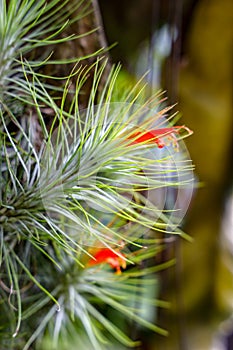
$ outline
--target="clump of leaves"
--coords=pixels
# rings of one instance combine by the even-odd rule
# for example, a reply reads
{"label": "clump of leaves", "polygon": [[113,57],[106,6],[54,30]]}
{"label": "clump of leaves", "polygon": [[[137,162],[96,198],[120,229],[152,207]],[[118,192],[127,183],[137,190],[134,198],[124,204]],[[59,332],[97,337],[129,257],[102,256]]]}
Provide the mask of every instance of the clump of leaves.
{"label": "clump of leaves", "polygon": [[[67,79],[59,106],[44,83],[44,76],[35,68],[44,61],[32,62],[21,57],[36,47],[52,43],[59,44],[54,37],[62,30],[67,14],[60,16],[60,9],[65,3],[55,0],[46,5],[44,1],[11,1],[7,4],[2,0],[1,24],[3,53],[0,60],[1,77],[0,140],[1,157],[0,188],[0,262],[1,266],[0,289],[1,296],[0,313],[1,330],[0,337],[1,348],[27,350],[35,343],[38,348],[46,347],[57,349],[60,343],[64,348],[79,341],[79,348],[104,349],[112,344],[114,338],[127,347],[139,344],[129,338],[122,326],[118,326],[105,314],[105,305],[123,315],[126,320],[133,321],[161,334],[167,334],[166,330],[148,321],[140,310],[140,303],[157,306],[167,306],[166,303],[147,296],[146,290],[154,281],[153,274],[174,262],[167,262],[161,265],[147,264],[163,247],[163,235],[184,234],[178,228],[177,206],[166,208],[168,188],[178,191],[192,186],[192,166],[179,142],[191,132],[185,126],[178,130],[169,125],[165,115],[169,109],[160,110],[158,102],[141,100],[140,83],[116,104],[114,88],[120,67],[113,67],[101,91],[99,86],[106,68],[106,61],[98,60],[93,66],[88,68],[77,65]],[[80,96],[90,70],[95,70],[88,105],[85,110],[80,110]],[[75,75],[76,85],[67,111],[67,97],[70,92],[70,82]],[[51,125],[46,123],[45,110],[53,117]],[[150,135],[148,130],[161,130]],[[16,50],[10,50],[14,44]],[[21,107],[16,109],[15,104]]]}

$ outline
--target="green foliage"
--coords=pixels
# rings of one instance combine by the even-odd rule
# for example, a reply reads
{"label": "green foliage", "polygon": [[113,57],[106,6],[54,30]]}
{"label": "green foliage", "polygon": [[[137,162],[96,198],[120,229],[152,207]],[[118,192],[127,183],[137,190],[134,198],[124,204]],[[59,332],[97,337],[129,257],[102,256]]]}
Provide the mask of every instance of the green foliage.
{"label": "green foliage", "polygon": [[[190,174],[191,165],[184,157],[176,158],[172,145],[168,151],[159,150],[153,145],[133,144],[126,135],[131,135],[133,129],[139,125],[145,128],[164,125],[163,113],[150,101],[141,101],[138,85],[124,96],[124,100],[116,103],[114,87],[120,67],[113,67],[100,93],[100,87],[106,68],[106,61],[97,59],[93,66],[86,68],[77,64],[67,79],[59,106],[50,93],[52,87],[47,88],[43,74],[38,72],[38,68],[50,62],[47,54],[31,61],[24,56],[42,46],[56,45],[73,38],[55,39],[65,26],[69,16],[68,3],[55,0],[46,4],[44,0],[36,1],[1,1],[0,19],[2,52],[0,58],[0,127],[1,168],[0,177],[0,262],[1,266],[0,343],[1,349],[30,349],[33,343],[39,349],[50,348],[61,349],[79,341],[79,348],[104,349],[112,343],[114,338],[125,346],[138,345],[107,317],[105,311],[106,305],[126,318],[165,336],[166,331],[148,321],[140,311],[140,302],[157,307],[168,306],[164,302],[148,297],[146,293],[148,285],[155,282],[151,275],[174,262],[168,262],[160,266],[146,265],[162,248],[164,233],[183,234],[177,228],[177,223],[171,221],[171,212],[159,207],[147,193],[170,187],[187,187],[192,181]],[[105,247],[116,252],[122,251],[129,267],[119,276],[109,269],[107,263],[93,266],[87,265],[97,250]],[[88,106],[85,110],[80,110],[80,96],[91,69],[94,73]],[[75,77],[76,85],[67,111],[67,102],[72,78]],[[45,117],[48,109],[52,120],[49,126]],[[76,1],[76,10],[83,1]],[[131,302],[134,294],[134,306]]]}
{"label": "green foliage", "polygon": [[[30,86],[25,85],[25,79],[24,74],[29,72],[25,72],[21,60],[27,60],[38,76],[43,77],[39,70],[45,65],[64,64],[80,61],[85,57],[75,57],[68,60],[51,60],[52,49],[66,42],[77,39],[90,33],[79,35],[61,35],[61,33],[73,23],[77,21],[90,12],[90,1],[79,0],[72,2],[72,8],[69,0],[62,1],[58,0],[52,0],[47,3],[43,0],[23,0],[19,1],[13,0],[0,0],[0,79],[1,83],[0,88],[0,100],[3,105],[10,105],[14,111],[22,112],[22,106],[14,100],[30,102],[26,97],[31,95],[31,90]],[[78,14],[71,19],[72,12]],[[33,90],[37,89],[36,84],[33,84]]]}

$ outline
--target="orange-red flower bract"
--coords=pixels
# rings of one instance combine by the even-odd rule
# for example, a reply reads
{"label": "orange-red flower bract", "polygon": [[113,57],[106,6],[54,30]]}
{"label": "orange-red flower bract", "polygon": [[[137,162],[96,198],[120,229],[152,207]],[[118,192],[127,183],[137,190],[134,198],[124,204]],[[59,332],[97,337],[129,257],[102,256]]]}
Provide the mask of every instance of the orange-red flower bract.
{"label": "orange-red flower bract", "polygon": [[178,140],[177,135],[179,135],[180,130],[185,130],[187,133],[186,137],[187,136],[192,134],[192,131],[190,129],[183,125],[184,126],[176,126],[145,131],[138,129],[137,130],[132,132],[127,138],[127,139],[132,140],[132,144],[136,144],[140,143],[147,144],[156,144],[159,148],[163,148],[164,147],[171,142],[172,142],[175,147],[178,148]]}
{"label": "orange-red flower bract", "polygon": [[126,267],[126,262],[125,258],[123,254],[118,252],[114,252],[114,251],[108,248],[101,248],[103,249],[99,249],[94,255],[93,253],[93,258],[89,261],[88,265],[95,265],[105,263],[109,264],[113,269],[116,269],[116,273],[119,274],[121,273],[121,267],[125,269]]}

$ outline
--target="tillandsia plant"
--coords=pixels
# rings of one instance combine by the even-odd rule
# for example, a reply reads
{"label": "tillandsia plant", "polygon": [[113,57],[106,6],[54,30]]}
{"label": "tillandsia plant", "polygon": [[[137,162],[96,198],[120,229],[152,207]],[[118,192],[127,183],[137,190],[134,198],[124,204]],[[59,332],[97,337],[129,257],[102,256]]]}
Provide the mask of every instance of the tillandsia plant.
{"label": "tillandsia plant", "polygon": [[[131,339],[127,332],[127,324],[133,322],[166,336],[167,331],[152,322],[145,316],[141,306],[167,307],[167,303],[147,295],[148,286],[154,286],[156,272],[171,265],[173,261],[156,264],[154,258],[163,248],[164,242],[177,234],[186,237],[179,227],[189,201],[187,194],[193,186],[192,167],[182,140],[192,132],[185,126],[173,126],[175,119],[167,116],[169,108],[161,108],[157,98],[143,101],[141,82],[122,97],[121,101],[115,102],[115,85],[120,67],[113,67],[100,91],[99,87],[107,65],[106,60],[99,59],[89,68],[78,65],[73,69],[63,88],[61,102],[51,95],[51,86],[45,85],[46,77],[37,69],[50,61],[42,57],[34,62],[24,56],[34,49],[49,43],[60,44],[54,37],[64,28],[64,22],[69,16],[65,10],[64,17],[60,16],[60,8],[69,2],[52,1],[47,4],[43,1],[0,1],[2,11],[0,17],[2,52],[0,62],[0,121],[1,169],[0,174],[0,296],[0,348],[17,350],[42,349],[103,349],[138,346],[139,340]],[[94,72],[87,109],[80,109],[80,97],[91,70]],[[109,317],[110,311],[122,314],[124,321],[119,324]],[[39,126],[40,142],[35,138],[35,115]],[[47,109],[54,118],[48,126],[44,113]],[[71,84],[73,96],[66,108]],[[172,188],[172,205],[169,197]],[[185,205],[180,203],[185,196]]]}

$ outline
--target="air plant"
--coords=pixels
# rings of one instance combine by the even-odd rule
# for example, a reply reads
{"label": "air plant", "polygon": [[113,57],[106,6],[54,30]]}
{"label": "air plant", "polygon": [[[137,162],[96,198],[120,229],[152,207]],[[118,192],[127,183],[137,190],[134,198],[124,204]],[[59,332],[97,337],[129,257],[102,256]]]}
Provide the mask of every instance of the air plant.
{"label": "air plant", "polygon": [[[115,324],[105,313],[106,307],[123,315],[126,322],[135,322],[163,335],[167,334],[166,330],[146,319],[138,306],[141,302],[157,307],[168,307],[166,302],[149,297],[146,292],[149,285],[153,285],[156,272],[171,265],[174,261],[157,264],[153,258],[162,251],[167,235],[189,237],[181,231],[175,214],[178,210],[175,203],[172,208],[166,207],[168,188],[174,188],[177,192],[193,187],[192,166],[181,140],[192,132],[186,127],[170,125],[173,119],[165,118],[169,108],[159,108],[160,104],[151,100],[142,102],[143,88],[141,81],[120,101],[115,103],[115,84],[121,66],[112,67],[100,92],[99,86],[106,68],[106,60],[99,59],[89,68],[77,64],[66,81],[60,103],[50,94],[51,88],[44,83],[45,76],[37,71],[38,65],[48,64],[49,60],[34,63],[23,56],[37,47],[51,43],[57,44],[55,37],[62,29],[67,13],[63,19],[58,10],[64,4],[55,0],[46,5],[45,1],[12,1],[2,1],[0,22],[4,52],[0,61],[1,76],[0,125],[1,168],[0,177],[0,262],[1,266],[0,289],[1,296],[0,313],[0,349],[17,349],[30,350],[34,345],[37,349],[52,348],[57,349],[70,348],[74,342],[81,349],[93,348],[99,350],[109,348],[117,342],[129,347],[137,346],[140,341],[131,339],[124,328]],[[80,96],[90,70],[95,70],[87,109],[80,109]],[[67,97],[70,92],[70,82],[75,76],[75,87],[67,109]],[[53,117],[51,125],[47,125],[44,113],[46,108]],[[35,119],[40,132],[40,142],[36,142]],[[7,47],[7,38],[11,39]]]}

